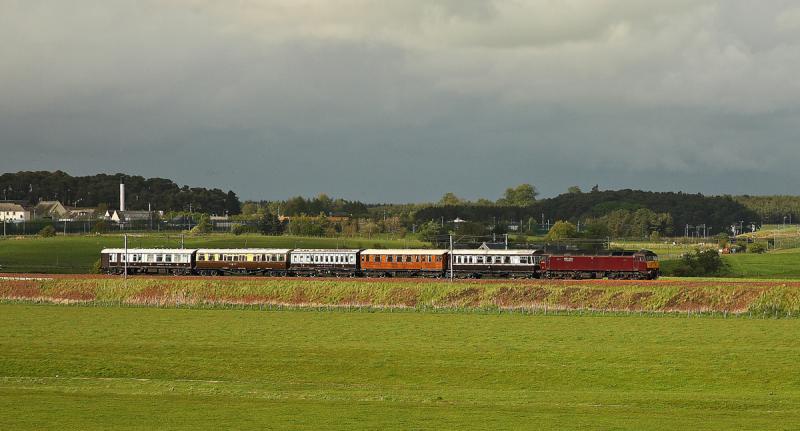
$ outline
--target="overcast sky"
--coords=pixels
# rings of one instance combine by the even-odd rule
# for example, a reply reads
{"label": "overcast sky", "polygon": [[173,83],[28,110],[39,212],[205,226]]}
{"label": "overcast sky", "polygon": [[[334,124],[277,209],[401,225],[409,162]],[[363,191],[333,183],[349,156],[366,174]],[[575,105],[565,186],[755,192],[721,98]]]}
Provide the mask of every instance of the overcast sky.
{"label": "overcast sky", "polygon": [[177,183],[233,189],[244,199],[273,199],[324,193],[367,201],[433,201],[449,190],[465,198],[498,198],[506,187],[525,182],[535,184],[544,197],[558,195],[570,186],[699,192],[707,194],[798,194],[800,171],[800,4],[792,1],[612,0],[561,1],[397,0],[74,1],[0,0],[0,172],[61,169],[75,175],[118,172],[175,179]]}

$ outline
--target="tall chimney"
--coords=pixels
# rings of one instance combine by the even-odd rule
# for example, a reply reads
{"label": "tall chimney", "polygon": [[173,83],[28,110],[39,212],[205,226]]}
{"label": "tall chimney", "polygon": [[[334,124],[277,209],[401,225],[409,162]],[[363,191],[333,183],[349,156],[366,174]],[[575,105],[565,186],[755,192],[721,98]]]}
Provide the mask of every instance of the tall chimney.
{"label": "tall chimney", "polygon": [[120,198],[119,196],[120,201],[119,210],[121,211],[125,211],[125,196],[124,183],[120,183]]}

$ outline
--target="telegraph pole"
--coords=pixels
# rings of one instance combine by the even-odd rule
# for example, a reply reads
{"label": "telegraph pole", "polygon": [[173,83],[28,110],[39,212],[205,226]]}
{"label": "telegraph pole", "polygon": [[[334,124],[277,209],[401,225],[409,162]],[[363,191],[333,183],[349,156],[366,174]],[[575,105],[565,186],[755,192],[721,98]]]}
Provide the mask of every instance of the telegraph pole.
{"label": "telegraph pole", "polygon": [[450,281],[452,282],[454,277],[453,266],[453,238],[452,233],[450,236],[449,234],[450,251],[449,256],[450,276]]}
{"label": "telegraph pole", "polygon": [[125,281],[127,281],[127,277],[128,245],[128,238],[127,234],[124,234],[124,261],[123,259],[124,265],[124,271],[123,273],[124,277],[123,277]]}

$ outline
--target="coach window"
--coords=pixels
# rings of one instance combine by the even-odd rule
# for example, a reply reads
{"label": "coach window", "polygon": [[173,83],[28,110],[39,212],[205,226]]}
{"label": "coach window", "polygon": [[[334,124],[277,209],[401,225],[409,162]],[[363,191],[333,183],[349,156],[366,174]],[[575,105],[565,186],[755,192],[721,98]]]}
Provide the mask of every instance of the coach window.
{"label": "coach window", "polygon": [[205,261],[205,255],[203,254],[199,254],[198,252],[197,257],[197,261]]}
{"label": "coach window", "polygon": [[172,255],[170,254],[165,254],[165,262],[172,262]]}
{"label": "coach window", "polygon": [[391,255],[387,255],[386,258],[386,262],[390,262],[389,263],[393,262],[393,256]]}
{"label": "coach window", "polygon": [[511,263],[511,258],[509,256],[505,256],[504,259],[504,263],[508,264]]}
{"label": "coach window", "polygon": [[375,255],[374,258],[374,262],[380,263],[381,261],[381,255]]}

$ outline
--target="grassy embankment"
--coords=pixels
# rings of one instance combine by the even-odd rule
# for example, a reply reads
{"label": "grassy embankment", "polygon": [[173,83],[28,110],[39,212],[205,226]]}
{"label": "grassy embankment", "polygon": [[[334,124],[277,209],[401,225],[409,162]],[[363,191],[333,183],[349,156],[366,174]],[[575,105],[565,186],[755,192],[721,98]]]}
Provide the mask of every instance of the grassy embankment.
{"label": "grassy embankment", "polygon": [[[99,235],[80,236],[61,236],[50,238],[28,237],[19,237],[0,240],[0,270],[7,272],[73,273],[88,273],[93,263],[97,260],[101,249],[111,247],[123,247],[123,239],[121,235]],[[279,236],[213,234],[201,236],[184,235],[185,248],[205,247],[213,248],[269,247],[278,248],[370,248],[379,246],[384,248],[421,247],[426,244],[413,240],[391,240],[383,238],[334,238]],[[180,234],[130,234],[129,239],[129,248],[179,248],[181,244]]]}
{"label": "grassy embankment", "polygon": [[800,426],[800,376],[795,362],[800,353],[799,320],[653,318],[407,313],[270,312],[13,305],[0,305],[0,427],[13,430],[264,429],[720,429],[795,429]]}
{"label": "grassy embankment", "polygon": [[506,310],[525,313],[552,313],[567,310],[581,310],[588,313],[620,312],[625,313],[708,313],[743,314],[759,317],[800,317],[800,283],[782,280],[762,280],[732,281],[723,279],[669,280],[635,282],[627,281],[494,281],[490,282],[413,280],[372,280],[227,278],[201,279],[162,277],[133,277],[126,281],[109,277],[84,279],[71,277],[42,280],[28,279],[22,280],[0,279],[0,301],[34,303],[70,303],[117,306],[153,306],[186,308],[245,307],[265,309],[281,306],[314,308],[347,307],[430,310],[476,311],[480,312]]}

